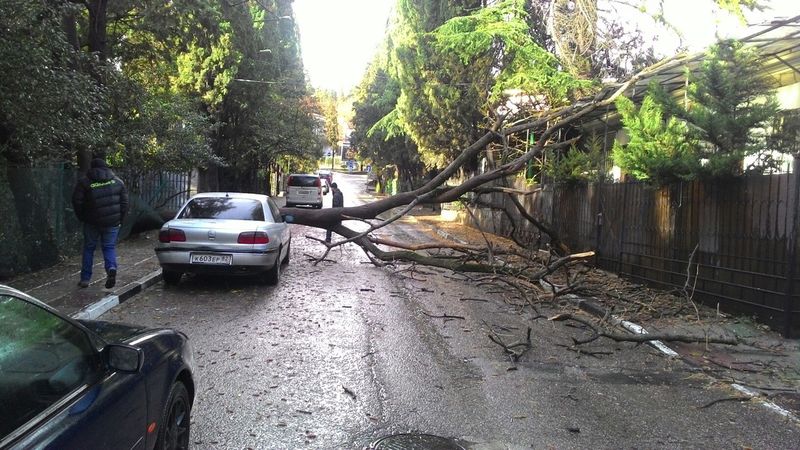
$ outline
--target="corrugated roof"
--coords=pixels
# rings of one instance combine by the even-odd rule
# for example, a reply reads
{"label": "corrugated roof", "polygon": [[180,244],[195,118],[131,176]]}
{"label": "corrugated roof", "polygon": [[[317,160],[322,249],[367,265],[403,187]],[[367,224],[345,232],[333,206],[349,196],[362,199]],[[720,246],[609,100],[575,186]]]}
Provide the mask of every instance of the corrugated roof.
{"label": "corrugated roof", "polygon": [[[787,19],[774,21],[768,24],[750,27],[750,33],[740,41],[759,50],[762,60],[762,76],[772,78],[777,87],[789,85],[800,81],[800,15]],[[685,90],[687,81],[686,76],[687,71],[697,71],[707,56],[706,52],[700,52],[666,65],[634,83],[626,90],[625,95],[637,102],[641,102],[650,83],[655,81],[674,95],[681,95]],[[606,109],[598,110],[586,115],[579,126],[585,129],[596,129],[607,125],[614,126],[620,121],[613,105]],[[604,87],[600,95],[593,98],[594,100],[607,98],[615,92],[621,84],[611,84]]]}

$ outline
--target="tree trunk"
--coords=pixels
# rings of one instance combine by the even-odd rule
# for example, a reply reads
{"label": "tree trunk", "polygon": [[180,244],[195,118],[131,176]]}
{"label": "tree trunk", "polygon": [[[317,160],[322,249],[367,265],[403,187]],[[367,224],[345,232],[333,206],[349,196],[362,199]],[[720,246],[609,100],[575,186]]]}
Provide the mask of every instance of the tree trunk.
{"label": "tree trunk", "polygon": [[10,164],[6,171],[10,189],[12,193],[16,212],[16,217],[19,223],[23,239],[21,244],[24,248],[28,263],[18,265],[26,265],[31,270],[38,270],[52,265],[58,262],[59,252],[52,225],[46,213],[47,209],[43,202],[40,192],[30,169],[21,169]]}
{"label": "tree trunk", "polygon": [[96,53],[100,61],[104,61],[108,58],[107,49],[107,8],[108,0],[90,0],[87,5],[89,14],[88,41],[89,52]]}
{"label": "tree trunk", "polygon": [[76,17],[74,12],[66,12],[62,18],[62,26],[68,42],[73,49],[73,50],[77,51],[80,49],[76,23]]}
{"label": "tree trunk", "polygon": [[[67,12],[62,17],[62,27],[68,42],[72,48],[76,53],[76,57],[72,58],[71,67],[76,70],[80,70],[77,54],[80,50],[80,46],[77,29],[76,16],[74,12]],[[86,148],[82,146],[79,148],[75,149],[77,158],[77,164],[81,175],[85,174],[89,169],[91,158],[91,152]]]}

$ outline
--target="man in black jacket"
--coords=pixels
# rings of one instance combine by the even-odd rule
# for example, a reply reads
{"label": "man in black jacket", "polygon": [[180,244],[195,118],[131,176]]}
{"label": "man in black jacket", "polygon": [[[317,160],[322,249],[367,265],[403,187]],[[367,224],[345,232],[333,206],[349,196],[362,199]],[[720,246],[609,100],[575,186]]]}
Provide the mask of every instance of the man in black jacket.
{"label": "man in black jacket", "polygon": [[[340,207],[344,206],[343,196],[342,191],[338,189],[338,185],[335,182],[331,184],[332,192],[332,208]],[[331,230],[327,230],[326,237],[326,242],[331,242],[332,232]]]}
{"label": "man in black jacket", "polygon": [[121,224],[128,210],[128,194],[125,185],[106,164],[103,159],[97,158],[91,161],[91,168],[76,184],[72,199],[74,210],[78,218],[84,225],[84,239],[82,265],[79,287],[83,288],[88,287],[92,274],[93,258],[98,241],[101,245],[107,276],[105,287],[109,289],[114,287],[116,283],[117,267],[115,246]]}

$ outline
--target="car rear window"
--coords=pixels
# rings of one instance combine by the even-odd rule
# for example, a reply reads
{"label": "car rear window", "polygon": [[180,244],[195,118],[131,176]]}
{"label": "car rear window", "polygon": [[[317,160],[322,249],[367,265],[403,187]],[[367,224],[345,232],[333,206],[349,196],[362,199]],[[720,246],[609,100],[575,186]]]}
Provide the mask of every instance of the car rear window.
{"label": "car rear window", "polygon": [[289,178],[288,185],[294,187],[313,187],[317,186],[317,182],[319,179],[319,177],[315,176],[294,175]]}
{"label": "car rear window", "polygon": [[265,216],[261,202],[254,199],[250,199],[219,197],[204,197],[192,199],[181,212],[178,218],[185,219],[221,219],[242,220],[265,221]]}

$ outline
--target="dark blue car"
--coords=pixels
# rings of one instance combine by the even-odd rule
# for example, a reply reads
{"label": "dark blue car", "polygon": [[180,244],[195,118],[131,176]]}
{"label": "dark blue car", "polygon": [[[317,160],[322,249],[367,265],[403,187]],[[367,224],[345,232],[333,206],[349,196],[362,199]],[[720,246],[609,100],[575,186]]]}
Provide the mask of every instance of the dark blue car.
{"label": "dark blue car", "polygon": [[189,446],[190,416],[195,390],[192,353],[187,336],[172,329],[154,329],[96,321],[76,321],[19,291],[0,285],[0,449],[54,448],[58,449],[185,449]]}

